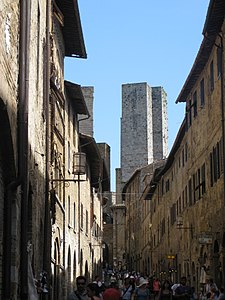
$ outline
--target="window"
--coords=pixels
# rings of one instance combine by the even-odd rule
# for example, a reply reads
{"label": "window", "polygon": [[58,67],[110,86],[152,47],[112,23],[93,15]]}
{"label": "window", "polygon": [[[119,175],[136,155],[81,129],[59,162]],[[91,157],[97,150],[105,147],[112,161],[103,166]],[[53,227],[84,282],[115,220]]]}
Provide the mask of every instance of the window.
{"label": "window", "polygon": [[216,150],[217,164],[217,177],[219,180],[221,172],[220,171],[221,162],[220,161],[221,157],[220,152],[220,143],[218,142],[216,146]]}
{"label": "window", "polygon": [[186,184],[185,191],[185,207],[187,207],[188,201],[187,187],[187,186]]}
{"label": "window", "polygon": [[210,154],[210,183],[212,187],[216,181],[220,178],[222,168],[221,170],[222,151],[221,150],[221,142],[218,142]]}
{"label": "window", "polygon": [[68,223],[69,225],[71,221],[70,216],[71,218],[70,211],[70,196],[68,196]]}
{"label": "window", "polygon": [[166,185],[165,189],[166,187],[166,192],[168,192],[170,188],[170,182],[168,178],[166,181]]}
{"label": "window", "polygon": [[176,204],[174,203],[170,210],[170,214],[171,224],[172,225],[175,223],[176,219]]}
{"label": "window", "polygon": [[73,224],[74,222],[73,226],[75,231],[76,229],[76,206],[74,202],[74,208],[73,206],[74,213],[74,217]]}
{"label": "window", "polygon": [[201,197],[201,177],[200,168],[199,168],[196,174],[196,198],[198,201]]}
{"label": "window", "polygon": [[191,106],[192,108],[191,100],[189,100],[189,110],[188,108],[189,114],[189,128],[191,126],[192,122],[192,111]]}
{"label": "window", "polygon": [[73,145],[76,146],[76,118],[74,114],[73,117]]}
{"label": "window", "polygon": [[181,201],[181,197],[179,197],[178,204],[179,210],[179,214],[180,214],[182,210]]}
{"label": "window", "polygon": [[86,209],[86,234],[88,234],[88,211]]}
{"label": "window", "polygon": [[163,196],[164,193],[164,179],[162,177],[161,186],[161,192]]}
{"label": "window", "polygon": [[182,196],[182,206],[184,210],[185,207],[185,192],[183,189]]}
{"label": "window", "polygon": [[165,219],[164,217],[161,223],[161,235],[162,237],[165,233]]}
{"label": "window", "polygon": [[193,191],[193,205],[196,201],[196,193],[195,195],[196,189],[196,176],[194,173],[192,177]]}
{"label": "window", "polygon": [[197,115],[197,93],[195,90],[193,97],[193,103],[194,115],[194,119]]}
{"label": "window", "polygon": [[222,62],[222,50],[221,46],[218,46],[217,49],[217,75],[219,78],[221,74]]}
{"label": "window", "polygon": [[186,141],[185,146],[185,162],[187,162],[188,158],[188,146]]}
{"label": "window", "polygon": [[206,192],[206,188],[205,175],[205,163],[204,163],[201,168],[201,181],[202,191],[202,195]]}
{"label": "window", "polygon": [[71,133],[70,126],[70,104],[68,104],[68,135],[70,139],[70,131]]}
{"label": "window", "polygon": [[189,198],[189,205],[190,207],[193,203],[191,202],[193,202],[192,197],[193,199],[192,194],[192,182],[190,177],[188,184],[188,188]]}
{"label": "window", "polygon": [[81,229],[83,229],[83,204],[81,204],[81,208],[80,221]]}
{"label": "window", "polygon": [[213,91],[214,87],[214,67],[213,60],[210,65],[210,90]]}
{"label": "window", "polygon": [[210,182],[211,188],[213,185],[213,157],[211,152],[210,154]]}
{"label": "window", "polygon": [[182,150],[182,167],[184,167],[185,161],[185,152],[183,148]]}
{"label": "window", "polygon": [[70,142],[68,142],[68,170],[70,170]]}
{"label": "window", "polygon": [[200,95],[201,107],[203,107],[205,103],[205,92],[204,83],[204,79],[202,79],[200,83]]}
{"label": "window", "polygon": [[217,165],[218,167],[217,162],[217,154],[216,149],[217,148],[213,147],[213,170],[214,182],[216,182],[218,178]]}

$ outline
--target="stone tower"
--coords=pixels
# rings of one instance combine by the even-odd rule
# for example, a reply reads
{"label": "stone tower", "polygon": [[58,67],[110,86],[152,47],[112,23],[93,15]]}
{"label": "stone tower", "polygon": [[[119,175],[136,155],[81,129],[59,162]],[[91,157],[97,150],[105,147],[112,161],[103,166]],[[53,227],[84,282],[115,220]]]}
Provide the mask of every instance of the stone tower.
{"label": "stone tower", "polygon": [[123,84],[122,87],[122,107],[121,130],[121,171],[122,169],[121,181],[122,185],[127,181],[136,169],[147,165],[166,157],[168,153],[168,126],[166,93],[162,87],[151,87],[145,82],[141,83]]}

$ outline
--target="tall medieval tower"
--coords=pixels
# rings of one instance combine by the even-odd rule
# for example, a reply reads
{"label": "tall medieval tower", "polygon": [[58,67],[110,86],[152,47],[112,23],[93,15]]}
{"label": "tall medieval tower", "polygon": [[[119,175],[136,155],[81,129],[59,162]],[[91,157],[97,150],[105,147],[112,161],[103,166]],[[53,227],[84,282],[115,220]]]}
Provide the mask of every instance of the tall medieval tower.
{"label": "tall medieval tower", "polygon": [[146,82],[142,83],[122,84],[122,107],[121,130],[121,184],[123,185],[132,175],[136,169],[152,163],[155,161],[166,158],[168,153],[168,128],[167,105],[167,96],[163,88],[164,87],[150,87]]}

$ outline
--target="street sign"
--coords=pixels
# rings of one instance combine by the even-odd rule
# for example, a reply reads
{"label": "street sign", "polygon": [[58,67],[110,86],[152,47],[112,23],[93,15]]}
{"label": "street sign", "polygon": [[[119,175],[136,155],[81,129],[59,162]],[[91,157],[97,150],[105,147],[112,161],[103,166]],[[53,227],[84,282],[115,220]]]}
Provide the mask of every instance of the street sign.
{"label": "street sign", "polygon": [[213,239],[211,235],[203,235],[199,237],[199,243],[202,244],[212,244],[213,243]]}

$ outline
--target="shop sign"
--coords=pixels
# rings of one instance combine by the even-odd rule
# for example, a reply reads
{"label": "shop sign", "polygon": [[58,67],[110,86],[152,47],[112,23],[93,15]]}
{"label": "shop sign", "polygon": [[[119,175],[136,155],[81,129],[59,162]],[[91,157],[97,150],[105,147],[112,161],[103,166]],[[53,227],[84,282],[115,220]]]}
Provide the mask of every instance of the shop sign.
{"label": "shop sign", "polygon": [[212,244],[213,242],[212,235],[203,235],[199,237],[199,243],[202,244]]}

